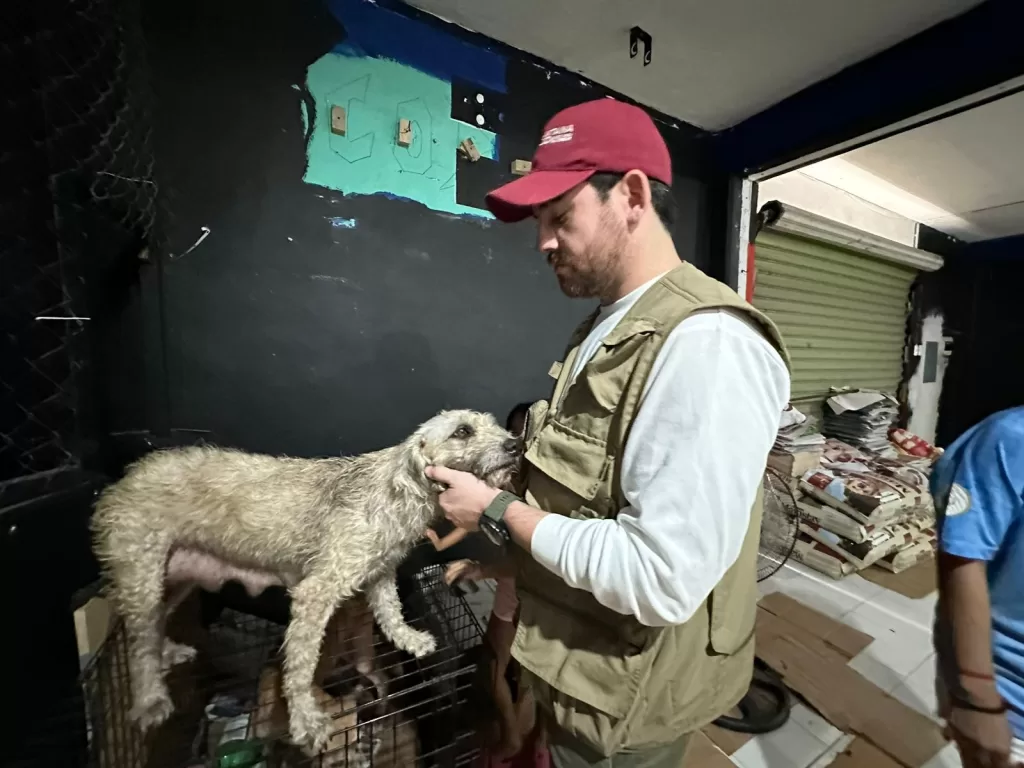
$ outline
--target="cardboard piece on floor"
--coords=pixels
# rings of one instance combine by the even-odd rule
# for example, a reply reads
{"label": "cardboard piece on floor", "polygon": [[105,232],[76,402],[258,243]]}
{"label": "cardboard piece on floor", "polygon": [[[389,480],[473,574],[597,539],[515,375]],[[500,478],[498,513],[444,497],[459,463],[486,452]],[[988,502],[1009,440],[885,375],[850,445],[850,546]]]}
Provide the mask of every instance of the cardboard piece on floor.
{"label": "cardboard piece on floor", "polygon": [[[707,726],[703,730],[703,734],[726,755],[730,756],[736,753],[741,747],[754,738],[754,734],[741,733],[727,730],[712,724]],[[701,765],[695,762],[694,765]]]}
{"label": "cardboard piece on floor", "polygon": [[862,737],[907,768],[921,768],[944,747],[946,742],[937,723],[893,698],[848,666],[839,652],[825,641],[803,628],[762,609],[758,613],[756,628],[757,656],[783,677],[786,685],[799,694],[828,721],[844,732]]}
{"label": "cardboard piece on floor", "polygon": [[763,597],[758,604],[760,609],[801,628],[823,640],[847,660],[853,659],[874,640],[871,636],[819,612],[782,593],[776,592]]}
{"label": "cardboard piece on floor", "polygon": [[701,768],[735,768],[734,763],[702,732],[697,731],[693,736],[685,758],[685,764]]}
{"label": "cardboard piece on floor", "polygon": [[865,579],[912,599],[921,599],[931,594],[937,590],[937,566],[934,558],[927,558],[899,574],[895,574],[882,568],[875,566],[865,569],[860,573]]}
{"label": "cardboard piece on floor", "polygon": [[[841,655],[844,660],[850,660],[871,643],[872,637],[849,626],[830,618],[790,597],[781,593],[773,593],[761,599],[759,607],[822,638]],[[724,753],[731,756],[753,738],[752,734],[734,732],[710,724],[704,730],[705,735]]]}
{"label": "cardboard piece on floor", "polygon": [[902,768],[899,763],[863,738],[855,738],[846,749],[842,752],[829,764],[828,768]]}

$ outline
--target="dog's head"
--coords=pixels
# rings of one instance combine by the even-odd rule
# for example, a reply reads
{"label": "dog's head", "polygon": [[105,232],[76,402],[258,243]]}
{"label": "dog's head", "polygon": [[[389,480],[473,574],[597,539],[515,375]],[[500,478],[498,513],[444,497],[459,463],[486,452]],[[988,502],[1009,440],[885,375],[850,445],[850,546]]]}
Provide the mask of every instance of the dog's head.
{"label": "dog's head", "polygon": [[523,452],[523,442],[501,427],[491,414],[467,410],[454,410],[441,412],[420,426],[413,436],[417,464],[442,466],[471,473],[494,487],[508,489],[518,471]]}

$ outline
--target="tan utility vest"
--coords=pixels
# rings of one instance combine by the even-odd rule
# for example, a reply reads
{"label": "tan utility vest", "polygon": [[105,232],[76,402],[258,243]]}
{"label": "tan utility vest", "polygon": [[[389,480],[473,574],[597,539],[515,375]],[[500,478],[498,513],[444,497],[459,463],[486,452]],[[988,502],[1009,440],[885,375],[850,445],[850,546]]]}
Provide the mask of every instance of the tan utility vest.
{"label": "tan utility vest", "polygon": [[[760,484],[741,553],[702,607],[683,626],[649,627],[600,605],[590,593],[570,587],[520,550],[517,579],[521,615],[512,653],[524,669],[524,682],[534,691],[539,705],[564,731],[602,755],[666,744],[707,724],[736,705],[749,688],[753,664],[753,631],[756,608],[756,571],[762,509]],[[693,312],[728,309],[750,320],[789,362],[776,326],[727,287],[684,262],[650,287],[612,330],[571,386],[567,381],[579,348],[597,317],[592,314],[573,334],[564,361],[551,369],[557,381],[551,401],[533,404],[527,424],[526,500],[547,512],[583,519],[615,517],[626,504],[620,488],[621,458],[650,368],[670,332]]]}

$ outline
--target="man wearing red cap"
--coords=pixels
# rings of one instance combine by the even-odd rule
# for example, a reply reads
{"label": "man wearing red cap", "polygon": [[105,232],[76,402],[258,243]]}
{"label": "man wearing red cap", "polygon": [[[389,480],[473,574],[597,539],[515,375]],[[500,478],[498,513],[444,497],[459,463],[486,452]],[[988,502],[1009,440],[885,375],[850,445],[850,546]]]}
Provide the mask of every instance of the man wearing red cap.
{"label": "man wearing red cap", "polygon": [[576,329],[563,359],[552,367],[554,394],[531,408],[527,426],[523,499],[495,491],[470,475],[434,466],[426,472],[449,487],[439,498],[450,520],[460,526],[511,539],[521,614],[513,652],[548,727],[554,766],[681,766],[691,734],[733,707],[746,692],[751,678],[762,475],[789,393],[788,359],[775,325],[727,287],[679,260],[669,231],[674,210],[670,153],[653,122],[644,110],[608,98],[565,109],[545,125],[529,174],[487,195],[488,208],[503,222],[536,218],[539,244],[566,296],[599,300],[599,307]]}

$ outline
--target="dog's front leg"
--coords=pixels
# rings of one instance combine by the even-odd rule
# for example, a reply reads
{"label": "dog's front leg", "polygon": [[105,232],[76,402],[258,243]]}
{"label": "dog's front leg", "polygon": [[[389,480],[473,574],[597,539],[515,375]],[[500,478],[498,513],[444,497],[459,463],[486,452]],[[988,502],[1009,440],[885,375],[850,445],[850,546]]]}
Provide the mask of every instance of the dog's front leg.
{"label": "dog's front leg", "polygon": [[395,574],[389,573],[371,584],[367,590],[368,602],[383,633],[396,647],[418,657],[426,656],[436,650],[436,641],[430,633],[416,630],[406,623],[402,614],[402,606],[399,598]]}
{"label": "dog's front leg", "polygon": [[322,574],[314,573],[306,577],[292,590],[291,615],[284,642],[284,666],[283,687],[289,710],[289,729],[292,740],[313,755],[323,750],[330,735],[332,719],[317,703],[313,691],[313,680],[326,627],[337,606],[354,592],[334,574]]}

